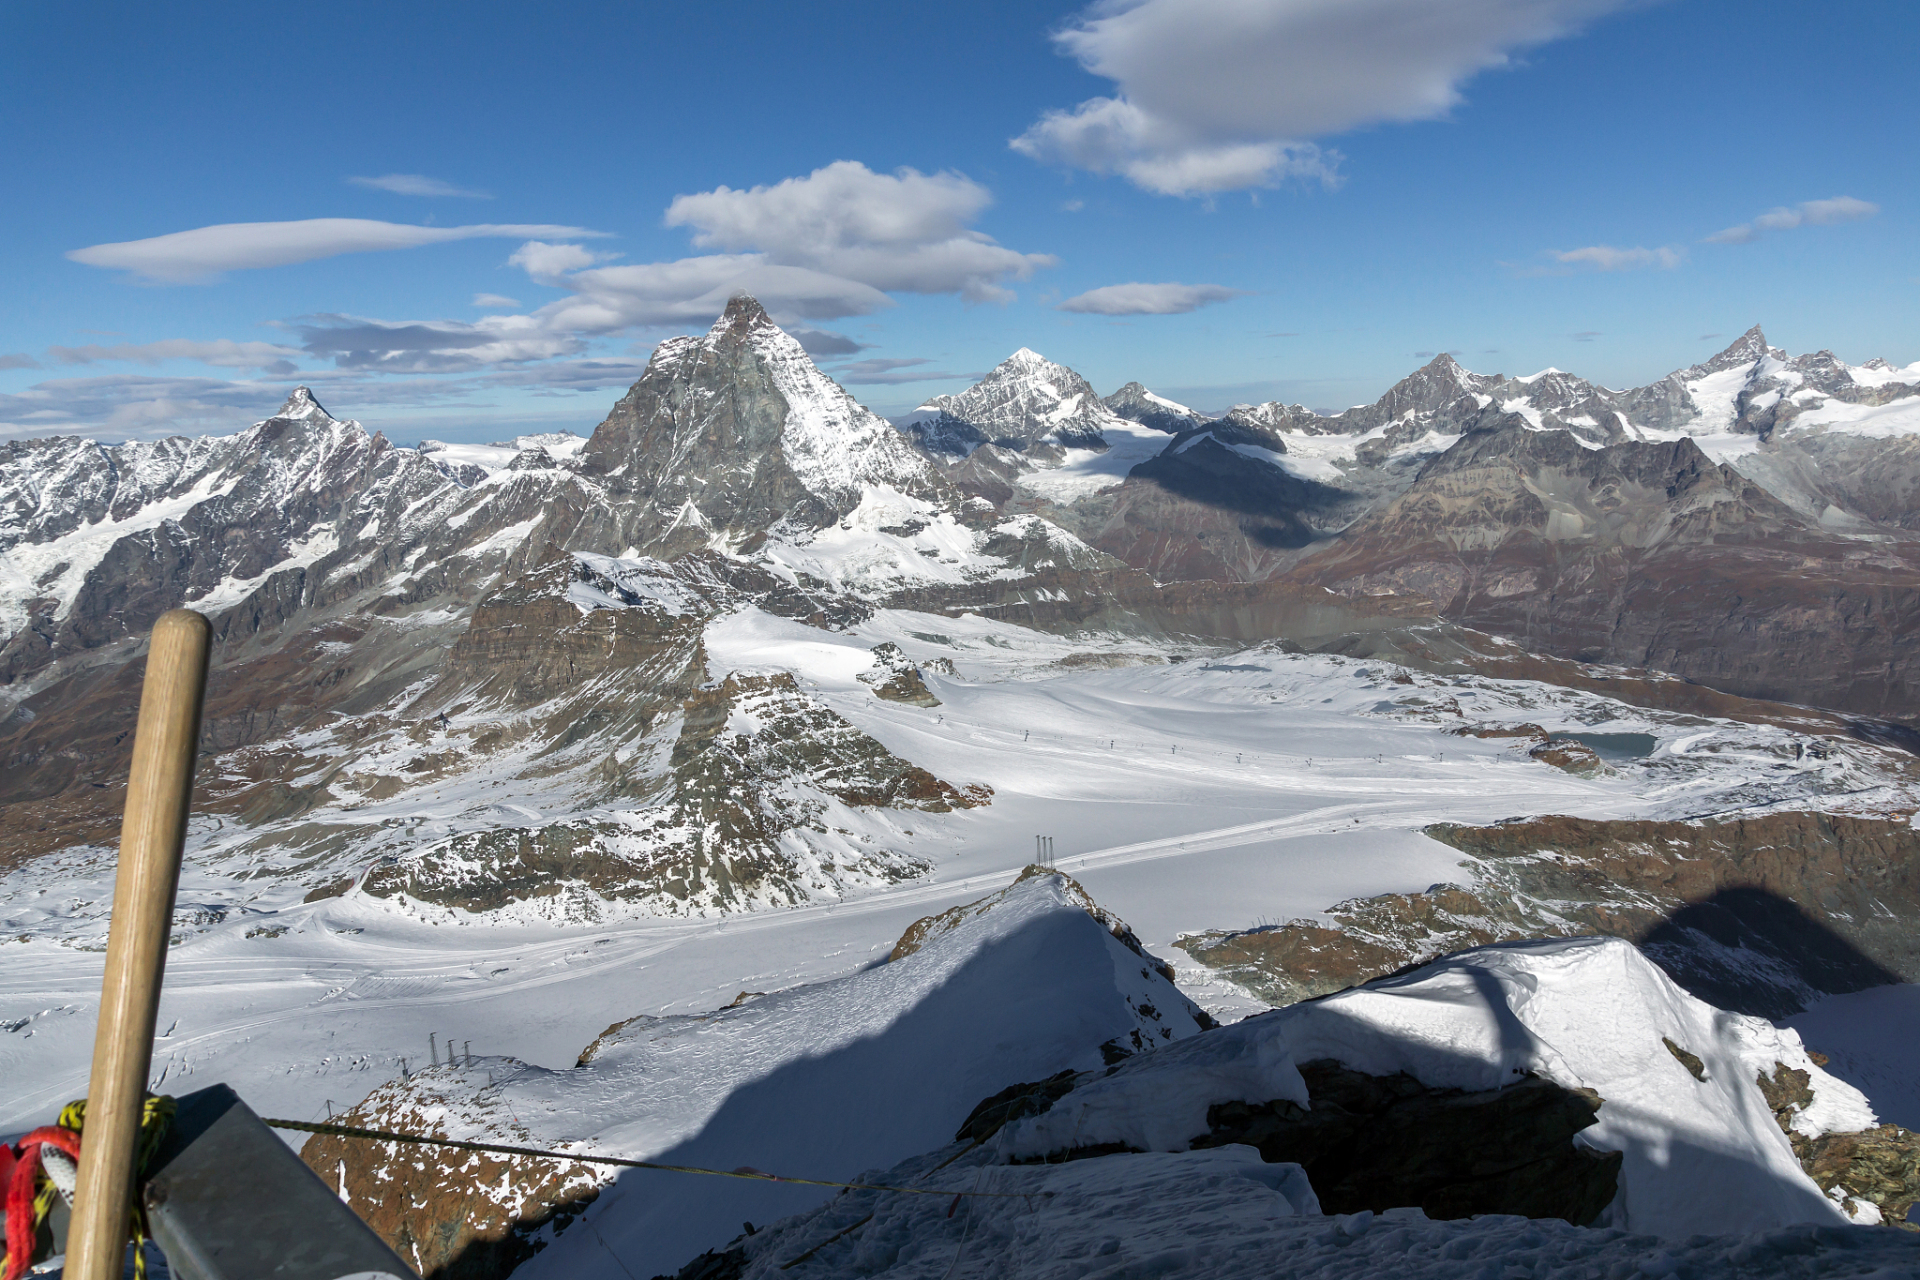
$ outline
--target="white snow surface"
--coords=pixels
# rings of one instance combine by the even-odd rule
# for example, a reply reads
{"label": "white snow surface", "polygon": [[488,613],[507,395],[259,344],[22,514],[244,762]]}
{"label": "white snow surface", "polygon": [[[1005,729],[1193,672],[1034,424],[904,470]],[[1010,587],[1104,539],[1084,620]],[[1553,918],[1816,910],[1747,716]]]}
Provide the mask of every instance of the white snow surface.
{"label": "white snow surface", "polygon": [[[1056,1165],[994,1166],[979,1152],[936,1170],[943,1152],[863,1175],[879,1185],[937,1187],[941,1197],[854,1191],[813,1212],[765,1227],[739,1242],[747,1258],[744,1280],[979,1280],[1016,1275],[1021,1280],[1356,1280],[1538,1280],[1598,1277],[1703,1280],[1905,1280],[1920,1263],[1920,1243],[1904,1233],[1860,1227],[1805,1224],[1734,1236],[1694,1235],[1685,1241],[1501,1215],[1432,1222],[1414,1208],[1323,1217],[1295,1164],[1263,1164],[1253,1148],[1236,1146],[1202,1151],[1108,1156]],[[625,1280],[603,1257],[581,1280]],[[948,1197],[957,1192],[982,1192],[961,1202]]]}
{"label": "white snow surface", "polygon": [[[872,596],[907,587],[935,583],[956,584],[983,579],[1026,576],[1024,572],[978,550],[985,539],[958,521],[943,505],[907,495],[889,484],[868,484],[859,490],[857,504],[835,524],[818,530],[779,526],[753,557],[790,580],[802,573],[857,594]],[[892,532],[916,525],[921,526],[912,533]],[[1072,537],[1063,531],[1055,530],[1062,539]]]}
{"label": "white snow surface", "polygon": [[[828,500],[844,500],[876,485],[905,489],[931,482],[931,465],[889,423],[853,399],[846,391],[817,369],[798,341],[770,322],[754,329],[750,339],[755,353],[789,407],[781,438],[782,452],[796,476],[808,490]],[[704,341],[714,344],[727,321],[724,316]]]}
{"label": "white snow surface", "polygon": [[1016,482],[1021,488],[1052,501],[1067,503],[1122,483],[1133,467],[1165,451],[1170,438],[1166,433],[1118,417],[1103,409],[1098,430],[1109,446],[1106,450],[1066,448],[1066,457],[1056,466],[1043,466],[1021,475]]}
{"label": "white snow surface", "polygon": [[1920,396],[1907,396],[1879,405],[1852,404],[1831,398],[1793,418],[1790,429],[1793,433],[1818,429],[1882,439],[1920,435]]}
{"label": "white snow surface", "polygon": [[[1816,1101],[1795,1127],[1805,1135],[1865,1129],[1877,1122],[1863,1095],[1811,1062],[1794,1031],[1714,1008],[1682,991],[1631,944],[1614,938],[1577,938],[1477,948],[1392,979],[1278,1010],[1125,1064],[1106,1078],[1074,1090],[1045,1113],[1007,1126],[999,1146],[1004,1155],[1032,1157],[1112,1141],[1147,1150],[1178,1151],[1205,1131],[1206,1108],[1219,1102],[1307,1101],[1295,1064],[1329,1057],[1373,1076],[1407,1072],[1427,1085],[1476,1091],[1501,1087],[1531,1072],[1571,1089],[1591,1088],[1604,1099],[1596,1122],[1576,1139],[1596,1149],[1624,1152],[1619,1195],[1604,1217],[1605,1225],[1664,1236],[1762,1231],[1797,1222],[1850,1222],[1806,1177],[1754,1081],[1782,1064],[1810,1073]],[[1698,1082],[1662,1042],[1668,1038],[1703,1060],[1706,1079]]]}
{"label": "white snow surface", "polygon": [[1786,1021],[1802,1036],[1808,1047],[1830,1057],[1825,1070],[1866,1092],[1881,1120],[1920,1132],[1920,1075],[1914,1064],[1920,1061],[1920,984],[1894,984],[1824,998]]}
{"label": "white snow surface", "polygon": [[[1191,1036],[1200,1029],[1182,996],[1071,899],[1059,876],[1037,876],[1014,885],[995,903],[901,960],[834,981],[770,994],[703,1016],[645,1020],[614,1032],[586,1066],[560,1071],[494,1066],[484,1105],[496,1115],[504,1102],[542,1145],[726,1169],[749,1165],[801,1176],[839,1180],[947,1142],[975,1104],[1009,1084],[1102,1065],[1098,1045],[1142,1027],[1141,1006],[1153,1006],[1171,1036]],[[702,1249],[723,1244],[746,1218],[764,1221],[832,1197],[831,1188],[783,1187],[635,1171],[619,1176],[593,1231],[570,1231],[519,1274],[527,1278],[583,1276],[605,1266],[607,1248],[638,1274],[671,1273]],[[472,1114],[455,1111],[448,1121],[464,1135]]]}

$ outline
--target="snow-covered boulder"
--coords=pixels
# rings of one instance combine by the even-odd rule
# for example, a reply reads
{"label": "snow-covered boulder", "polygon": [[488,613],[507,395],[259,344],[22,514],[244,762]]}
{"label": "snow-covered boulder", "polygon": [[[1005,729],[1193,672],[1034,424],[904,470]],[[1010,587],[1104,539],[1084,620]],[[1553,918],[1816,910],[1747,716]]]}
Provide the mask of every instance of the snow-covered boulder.
{"label": "snow-covered boulder", "polygon": [[1594,937],[1492,946],[1463,952],[1405,975],[1272,1012],[1125,1064],[1073,1090],[1044,1113],[1010,1124],[998,1139],[1007,1158],[1029,1158],[1112,1143],[1139,1150],[1181,1151],[1209,1134],[1209,1108],[1226,1103],[1284,1100],[1309,1109],[1313,1104],[1299,1067],[1328,1059],[1373,1077],[1409,1076],[1432,1089],[1499,1090],[1535,1076],[1569,1091],[1591,1090],[1600,1099],[1594,1122],[1573,1139],[1583,1147],[1622,1154],[1617,1196],[1599,1219],[1602,1224],[1665,1236],[1762,1231],[1798,1222],[1841,1223],[1852,1221],[1803,1171],[1759,1081],[1785,1068],[1806,1073],[1812,1098],[1790,1121],[1803,1136],[1868,1128],[1876,1119],[1864,1096],[1811,1061],[1796,1033],[1756,1018],[1722,1011],[1686,994],[1627,941]]}

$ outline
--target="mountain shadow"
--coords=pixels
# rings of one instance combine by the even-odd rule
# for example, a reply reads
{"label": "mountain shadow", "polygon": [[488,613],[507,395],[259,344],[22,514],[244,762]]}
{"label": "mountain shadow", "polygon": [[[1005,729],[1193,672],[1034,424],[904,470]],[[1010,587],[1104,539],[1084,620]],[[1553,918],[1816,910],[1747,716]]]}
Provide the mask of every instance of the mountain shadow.
{"label": "mountain shadow", "polygon": [[1811,995],[1842,994],[1904,980],[1798,904],[1758,887],[1732,887],[1678,908],[1639,941],[1643,949],[1676,983],[1706,1002],[1738,1012],[1778,1019],[1803,1011]]}

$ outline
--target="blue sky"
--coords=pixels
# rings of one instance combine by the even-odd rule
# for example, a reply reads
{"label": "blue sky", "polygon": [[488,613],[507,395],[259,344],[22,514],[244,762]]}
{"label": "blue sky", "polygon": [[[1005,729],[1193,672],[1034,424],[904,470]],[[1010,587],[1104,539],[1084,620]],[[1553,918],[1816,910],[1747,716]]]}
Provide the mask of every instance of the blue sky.
{"label": "blue sky", "polygon": [[1440,349],[1485,372],[1564,367],[1614,386],[1642,383],[1705,356],[1757,321],[1777,346],[1907,362],[1920,357],[1915,145],[1920,83],[1910,69],[1920,7],[1901,0],[1823,6],[1724,0],[1161,0],[1107,5],[689,4],[51,4],[0,5],[0,436],[84,433],[105,439],[238,429],[306,381],[330,408],[406,442],[593,427],[663,336],[702,329],[732,287],[752,287],[859,398],[885,413],[958,388],[1023,344],[1082,371],[1103,393],[1132,378],[1207,409],[1269,397],[1327,407],[1368,400]]}

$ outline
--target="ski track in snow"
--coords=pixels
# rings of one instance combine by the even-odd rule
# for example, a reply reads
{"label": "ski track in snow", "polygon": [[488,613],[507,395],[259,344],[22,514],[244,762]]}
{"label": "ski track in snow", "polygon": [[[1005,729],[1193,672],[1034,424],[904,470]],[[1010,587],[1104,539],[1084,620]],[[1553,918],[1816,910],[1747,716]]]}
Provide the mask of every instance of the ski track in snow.
{"label": "ski track in snow", "polygon": [[[640,1014],[709,1011],[743,990],[771,991],[847,973],[880,960],[911,921],[999,889],[1030,859],[1035,833],[1055,836],[1056,862],[1175,965],[1192,996],[1228,1019],[1261,1006],[1169,945],[1182,933],[1318,915],[1344,897],[1416,890],[1461,877],[1458,854],[1419,833],[1434,820],[1482,822],[1528,813],[1573,812],[1595,817],[1682,816],[1753,805],[1806,804],[1876,784],[1855,757],[1792,762],[1790,732],[1664,716],[1526,682],[1429,679],[1396,685],[1386,664],[1260,651],[1168,664],[1169,650],[1133,640],[1089,644],[973,617],[884,612],[849,633],[827,632],[746,609],[708,627],[709,671],[792,669],[805,689],[896,753],[959,785],[984,782],[996,791],[990,807],[949,814],[875,812],[870,830],[935,863],[928,878],[789,909],[708,919],[619,915],[595,925],[433,923],[359,896],[303,904],[293,882],[236,880],[237,867],[189,858],[180,901],[226,917],[189,932],[171,952],[153,1071],[175,1093],[224,1079],[263,1113],[305,1118],[347,1105],[426,1056],[429,1031],[497,1057],[564,1066],[607,1024]],[[83,1092],[101,967],[96,945],[112,866],[95,853],[0,877],[0,928],[32,940],[0,944],[0,1132],[27,1128]],[[1612,778],[1583,781],[1529,760],[1508,741],[1452,737],[1446,730],[1475,720],[1655,736],[1655,754]],[[518,787],[507,814],[489,775],[358,808],[354,821],[403,821],[431,839],[479,806],[489,823],[551,820],[569,813],[565,795]],[[931,710],[879,702],[859,679],[881,640],[897,642],[917,661],[948,656],[961,675],[925,674],[943,705]],[[1149,665],[1088,671],[1060,664],[1091,649]]]}

